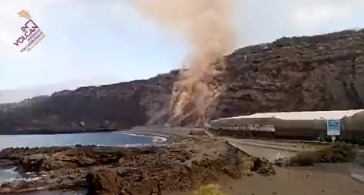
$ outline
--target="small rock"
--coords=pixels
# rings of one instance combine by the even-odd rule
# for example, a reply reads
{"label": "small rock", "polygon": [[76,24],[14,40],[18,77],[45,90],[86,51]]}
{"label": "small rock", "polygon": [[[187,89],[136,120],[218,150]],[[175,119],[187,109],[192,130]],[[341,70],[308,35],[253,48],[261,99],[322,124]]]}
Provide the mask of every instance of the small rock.
{"label": "small rock", "polygon": [[253,162],[254,162],[254,165],[251,170],[256,172],[262,175],[268,176],[269,175],[275,175],[276,173],[273,167],[273,164],[266,159],[255,158]]}
{"label": "small rock", "polygon": [[124,158],[120,158],[118,161],[118,165],[119,163],[120,165],[124,163],[125,161],[125,159]]}

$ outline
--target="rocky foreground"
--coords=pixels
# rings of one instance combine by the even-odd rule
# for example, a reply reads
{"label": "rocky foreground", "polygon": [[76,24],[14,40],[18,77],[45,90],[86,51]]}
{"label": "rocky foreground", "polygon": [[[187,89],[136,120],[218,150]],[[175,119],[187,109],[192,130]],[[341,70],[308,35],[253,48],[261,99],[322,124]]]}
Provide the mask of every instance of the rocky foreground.
{"label": "rocky foreground", "polygon": [[31,178],[38,177],[38,179],[12,182],[2,184],[0,188],[0,194],[24,192],[39,190],[75,190],[86,189],[89,194],[117,194],[148,195],[153,192],[192,191],[201,185],[216,181],[220,177],[224,175],[236,179],[250,174],[254,171],[264,175],[275,174],[272,164],[264,160],[250,158],[245,154],[233,148],[224,141],[203,136],[198,139],[194,138],[185,138],[181,142],[165,146],[154,146],[139,148],[124,148],[85,146],[58,148],[14,148],[6,149],[0,152],[0,167],[17,167],[20,172],[25,173]]}
{"label": "rocky foreground", "polygon": [[[259,112],[284,111],[356,109],[364,107],[364,30],[353,30],[309,37],[282,38],[271,43],[252,46],[239,49],[226,57],[228,66],[221,79],[226,88],[221,94],[220,101],[215,110],[210,111],[210,119],[248,114]],[[26,131],[33,132],[48,130],[54,131],[82,129],[86,131],[90,129],[126,129],[137,125],[154,124],[163,124],[168,118],[168,110],[174,83],[178,77],[178,70],[144,80],[140,80],[96,87],[83,87],[73,91],[63,91],[55,93],[49,97],[39,97],[14,104],[0,105],[0,134],[21,132]]]}

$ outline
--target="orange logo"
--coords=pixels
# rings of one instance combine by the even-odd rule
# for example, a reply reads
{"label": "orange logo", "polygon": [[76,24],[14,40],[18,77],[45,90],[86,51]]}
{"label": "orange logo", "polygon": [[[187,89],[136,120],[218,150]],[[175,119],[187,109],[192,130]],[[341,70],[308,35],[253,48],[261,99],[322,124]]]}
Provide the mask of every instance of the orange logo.
{"label": "orange logo", "polygon": [[21,10],[23,11],[18,12],[18,16],[21,17],[26,18],[24,19],[30,20],[31,18],[31,16],[29,12],[25,10]]}

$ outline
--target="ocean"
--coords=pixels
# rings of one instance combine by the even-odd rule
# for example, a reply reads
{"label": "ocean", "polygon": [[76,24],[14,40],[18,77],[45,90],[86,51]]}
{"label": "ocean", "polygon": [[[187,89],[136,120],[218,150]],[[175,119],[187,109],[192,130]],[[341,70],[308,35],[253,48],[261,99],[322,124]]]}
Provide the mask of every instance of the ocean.
{"label": "ocean", "polygon": [[149,144],[156,142],[161,142],[165,139],[159,137],[155,137],[147,136],[140,135],[128,134],[118,131],[119,132],[91,133],[67,134],[43,135],[0,135],[0,150],[5,148],[14,147],[38,147],[61,146],[73,146],[77,144],[84,145],[114,146],[133,146]]}
{"label": "ocean", "polygon": [[[77,144],[84,145],[112,146],[126,147],[147,145],[155,143],[159,143],[165,141],[165,138],[159,137],[146,136],[140,135],[128,134],[118,131],[119,132],[91,133],[67,134],[45,135],[0,135],[0,150],[5,148],[14,147],[38,147],[61,146],[73,146]],[[15,180],[21,180],[23,179],[20,174],[15,171],[15,169],[0,169],[0,184],[4,182]]]}

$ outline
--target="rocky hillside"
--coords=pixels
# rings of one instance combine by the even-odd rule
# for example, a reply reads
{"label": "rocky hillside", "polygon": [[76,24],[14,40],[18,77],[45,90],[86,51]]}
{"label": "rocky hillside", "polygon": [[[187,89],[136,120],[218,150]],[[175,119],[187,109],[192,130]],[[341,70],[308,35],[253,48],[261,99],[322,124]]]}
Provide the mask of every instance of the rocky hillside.
{"label": "rocky hillside", "polygon": [[[211,114],[211,118],[226,117],[259,112],[280,111],[317,110],[346,109],[364,108],[364,30],[358,31],[347,31],[311,37],[282,38],[272,43],[253,46],[240,49],[227,56],[228,68],[224,75],[226,90],[222,93],[221,100],[215,111]],[[168,114],[168,106],[173,84],[177,77],[179,71],[172,71],[171,73],[160,75],[150,79],[97,87],[85,87],[72,91],[64,91],[56,93],[49,97],[40,97],[20,103],[0,106],[0,132],[18,132],[28,130],[43,130],[112,129],[116,128],[123,129],[148,123],[164,122]]]}
{"label": "rocky hillside", "polygon": [[226,72],[225,83],[227,83],[227,90],[222,97],[218,110],[215,114],[216,117],[227,117],[237,115],[271,111],[329,110],[336,109],[355,109],[364,107],[364,30],[358,31],[346,31],[318,36],[308,37],[282,38],[270,44],[265,44],[243,48],[236,51],[228,57],[229,67],[228,71]]}
{"label": "rocky hillside", "polygon": [[147,80],[140,80],[97,87],[83,87],[73,91],[63,91],[55,93],[48,97],[38,97],[14,104],[6,104],[0,105],[0,133],[20,133],[28,131],[45,133],[59,131],[67,131],[69,132],[81,130],[109,129],[122,129],[131,128],[132,126],[145,124],[154,118],[163,119],[162,114],[162,108],[168,108],[170,94],[172,93],[173,84],[178,74],[178,71],[173,71],[167,74],[163,74]]}

